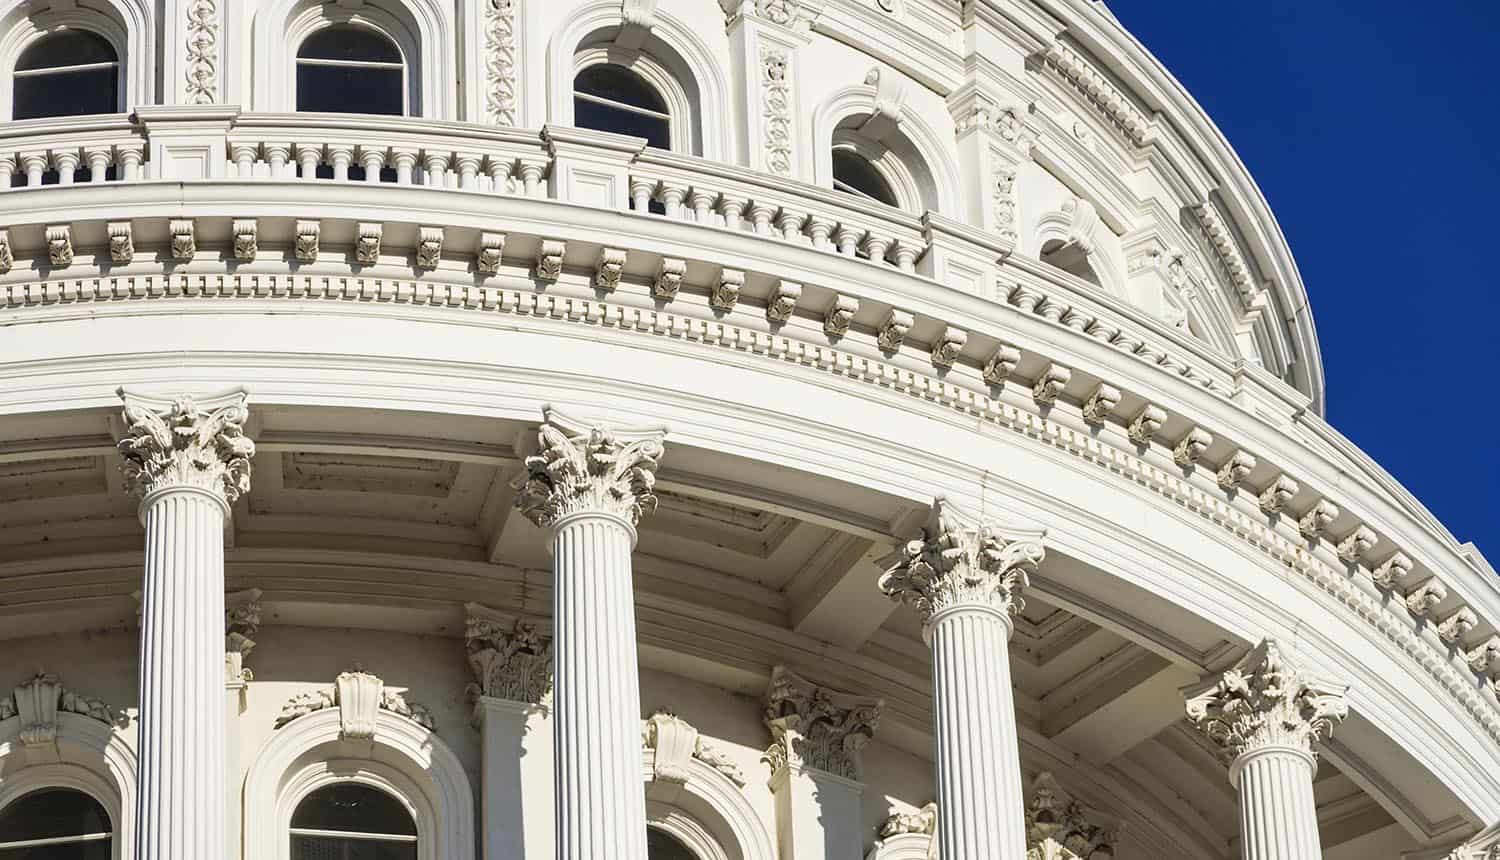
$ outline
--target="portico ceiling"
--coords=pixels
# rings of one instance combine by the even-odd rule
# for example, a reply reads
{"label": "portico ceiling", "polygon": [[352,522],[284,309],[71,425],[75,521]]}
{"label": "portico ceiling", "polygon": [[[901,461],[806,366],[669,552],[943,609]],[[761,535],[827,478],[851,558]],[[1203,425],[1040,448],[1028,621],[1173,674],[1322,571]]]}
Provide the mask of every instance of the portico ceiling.
{"label": "portico ceiling", "polygon": [[[546,619],[550,613],[550,562],[537,527],[510,512],[525,425],[456,415],[280,406],[255,410],[249,430],[259,444],[252,491],[237,504],[226,551],[230,588],[260,587],[269,624],[365,626],[458,636],[463,602],[472,600]],[[659,511],[642,523],[635,563],[643,664],[754,693],[776,661],[797,664],[837,685],[884,695],[889,706],[881,738],[929,757],[928,654],[916,616],[885,599],[874,582],[897,541],[916,534],[926,511],[908,501],[736,457],[674,445],[661,471]],[[1153,820],[1169,819],[1182,837],[1213,856],[1229,856],[1238,827],[1233,790],[1212,753],[1182,719],[1181,687],[1233,662],[1245,649],[1209,624],[1075,559],[1050,557],[1016,621],[1011,662],[1027,768],[1058,770],[1054,757],[1098,778],[1094,800],[1102,805],[1122,799]],[[140,527],[118,476],[110,411],[10,418],[0,438],[0,575],[4,637],[134,624],[133,591],[139,587]],[[1325,755],[1316,786],[1329,849],[1396,824],[1429,840],[1463,825],[1449,800],[1416,801],[1405,783],[1421,777],[1410,761],[1378,761],[1367,754],[1382,738],[1355,719],[1340,733],[1335,762]]]}

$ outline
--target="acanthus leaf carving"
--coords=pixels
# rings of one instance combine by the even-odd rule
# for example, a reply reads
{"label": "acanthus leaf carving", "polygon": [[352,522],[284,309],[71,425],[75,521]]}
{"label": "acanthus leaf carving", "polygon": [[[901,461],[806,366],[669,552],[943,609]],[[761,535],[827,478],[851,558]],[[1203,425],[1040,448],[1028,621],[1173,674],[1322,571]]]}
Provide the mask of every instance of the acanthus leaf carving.
{"label": "acanthus leaf carving", "polygon": [[1082,415],[1085,421],[1094,424],[1103,424],[1119,403],[1122,398],[1122,394],[1119,389],[1106,383],[1100,382],[1095,388],[1082,407]]}
{"label": "acanthus leaf carving", "polygon": [[1173,451],[1174,462],[1181,467],[1187,468],[1196,464],[1201,456],[1213,443],[1213,436],[1207,431],[1200,427],[1194,427],[1183,437],[1175,447]]}
{"label": "acanthus leaf carving", "polygon": [[930,354],[930,359],[934,367],[940,370],[950,369],[955,366],[964,347],[967,343],[968,335],[967,331],[948,324],[933,342]]}
{"label": "acanthus leaf carving", "polygon": [[[792,122],[790,64],[791,56],[788,50],[763,47],[760,53],[760,65],[763,94],[764,147],[767,171],[777,175],[790,176],[792,172]],[[791,5],[791,0],[762,0],[772,4]]]}
{"label": "acanthus leaf carving", "polygon": [[485,0],[484,32],[486,88],[485,92],[487,116],[492,124],[511,126],[517,125],[515,0]]}
{"label": "acanthus leaf carving", "polygon": [[706,743],[695,727],[671,712],[658,710],[643,723],[643,745],[653,751],[652,780],[684,784],[690,779],[689,763],[695,759],[706,764],[742,788],[747,784],[740,769],[732,760]]}
{"label": "acanthus leaf carving", "polygon": [[1078,800],[1062,789],[1051,771],[1040,771],[1030,785],[1031,797],[1025,808],[1026,834],[1029,856],[1091,859],[1096,856],[1113,856],[1116,834],[1111,828],[1095,823],[1089,812]]}
{"label": "acanthus leaf carving", "polygon": [[742,270],[722,268],[711,290],[709,301],[710,307],[719,312],[727,313],[733,310],[738,302],[745,276]]}
{"label": "acanthus leaf carving", "polygon": [[1287,475],[1281,474],[1259,495],[1259,506],[1267,515],[1281,513],[1300,490],[1298,483]]}
{"label": "acanthus leaf carving", "polygon": [[680,291],[682,280],[686,271],[686,262],[679,258],[663,257],[658,266],[657,274],[652,286],[652,297],[660,301],[673,301]]}
{"label": "acanthus leaf carving", "polygon": [[981,607],[1008,615],[1018,613],[1025,605],[1020,593],[1029,585],[1029,578],[1046,554],[1039,533],[1008,537],[1002,528],[990,523],[973,523],[947,499],[934,499],[929,521],[920,538],[908,542],[897,549],[897,559],[881,576],[877,585],[885,595],[915,608],[926,623],[941,611],[961,607]]}
{"label": "acanthus leaf carving", "polygon": [[64,267],[70,265],[74,258],[74,250],[71,238],[71,225],[65,224],[50,225],[45,228],[45,238],[50,264],[55,267]]}
{"label": "acanthus leaf carving", "polygon": [[385,710],[411,720],[431,732],[436,732],[432,713],[425,706],[407,701],[403,692],[387,688],[381,678],[357,668],[337,676],[333,685],[296,694],[284,704],[274,724],[279,729],[295,719],[329,708],[338,708],[340,712],[340,736],[346,740],[370,740],[376,735],[378,710]]}
{"label": "acanthus leaf carving", "polygon": [[986,364],[982,371],[984,382],[989,385],[997,387],[1002,385],[1015,371],[1021,360],[1021,353],[1018,347],[1002,342],[995,353]]}
{"label": "acanthus leaf carving", "polygon": [[129,264],[133,260],[135,252],[132,222],[128,221],[107,223],[107,232],[109,240],[109,249],[111,262],[118,264]]}
{"label": "acanthus leaf carving", "polygon": [[39,670],[30,678],[19,684],[0,699],[0,721],[15,718],[20,718],[19,738],[27,748],[48,748],[56,744],[58,729],[58,714],[71,713],[90,718],[107,725],[122,727],[128,725],[129,717],[124,711],[114,709],[98,699],[80,695],[66,688],[56,675]]}
{"label": "acanthus leaf carving", "polygon": [[929,802],[915,812],[893,812],[880,826],[878,830],[880,837],[885,838],[908,834],[935,835],[937,830],[938,810],[936,802]]}
{"label": "acanthus leaf carving", "polygon": [[601,250],[595,266],[595,273],[594,286],[600,290],[609,291],[615,290],[620,282],[628,253],[623,249],[606,247]]}
{"label": "acanthus leaf carving", "polygon": [[170,487],[192,487],[220,495],[229,505],[249,489],[254,444],[243,432],[243,423],[248,419],[247,398],[243,391],[211,399],[200,405],[188,395],[169,400],[139,396],[122,390],[126,431],[117,446],[124,460],[122,470],[129,490],[139,496]]}
{"label": "acanthus leaf carving", "polygon": [[1147,404],[1132,422],[1128,429],[1128,436],[1133,443],[1139,446],[1145,446],[1150,443],[1156,431],[1162,427],[1167,418],[1167,412],[1156,405]]}
{"label": "acanthus leaf carving", "polygon": [[383,222],[360,222],[357,228],[355,252],[356,262],[363,265],[372,265],[379,262],[383,237]]}
{"label": "acanthus leaf carving", "polygon": [[765,721],[773,736],[773,743],[763,757],[775,774],[785,767],[805,767],[853,780],[859,780],[861,768],[860,752],[874,736],[883,707],[883,700],[852,695],[816,685],[784,666],[777,666],[773,671],[766,698]]}
{"label": "acanthus leaf carving", "polygon": [[544,528],[573,513],[593,512],[617,515],[634,524],[656,509],[655,475],[663,450],[664,430],[611,431],[596,423],[580,430],[580,425],[550,411],[538,431],[539,453],[525,458],[526,474],[518,481],[515,505],[529,520]]}
{"label": "acanthus leaf carving", "polygon": [[826,312],[824,319],[824,332],[831,337],[841,337],[848,333],[854,316],[859,307],[859,301],[853,297],[841,293],[836,295],[834,302]]}
{"label": "acanthus leaf carving", "polygon": [[216,0],[190,0],[187,6],[185,89],[188,104],[213,104],[217,102],[218,68],[219,11]]}
{"label": "acanthus leaf carving", "polygon": [[914,323],[914,316],[910,313],[892,307],[877,333],[877,344],[883,352],[891,353],[899,350],[904,342],[907,334]]}
{"label": "acanthus leaf carving", "polygon": [[532,622],[509,617],[476,603],[466,605],[467,613],[465,636],[467,659],[476,680],[469,687],[471,695],[539,705],[551,695],[553,664],[553,644],[551,638],[540,634]]}
{"label": "acanthus leaf carving", "polygon": [[244,664],[257,643],[251,638],[257,633],[261,618],[260,590],[254,588],[225,595],[225,633],[226,681],[239,682],[253,680],[253,674]]}
{"label": "acanthus leaf carving", "polygon": [[1347,687],[1306,676],[1285,658],[1275,641],[1266,639],[1235,665],[1210,682],[1187,694],[1186,717],[1219,749],[1222,758],[1228,763],[1247,752],[1270,746],[1292,747],[1313,756],[1315,743],[1330,736],[1334,726],[1348,715]]}
{"label": "acanthus leaf carving", "polygon": [[801,297],[803,289],[802,284],[790,281],[780,280],[773,291],[767,304],[766,314],[769,322],[776,323],[784,323],[790,320]]}

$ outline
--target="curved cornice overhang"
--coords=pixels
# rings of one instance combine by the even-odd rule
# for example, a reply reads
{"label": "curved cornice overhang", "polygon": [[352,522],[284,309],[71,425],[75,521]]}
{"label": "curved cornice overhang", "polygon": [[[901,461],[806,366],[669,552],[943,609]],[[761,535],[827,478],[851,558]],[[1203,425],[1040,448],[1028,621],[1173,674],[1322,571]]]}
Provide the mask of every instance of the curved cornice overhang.
{"label": "curved cornice overhang", "polygon": [[[1066,27],[1067,34],[1089,50],[1140,99],[1165,117],[1183,135],[1189,146],[1213,168],[1220,185],[1215,190],[1242,232],[1253,239],[1252,246],[1262,266],[1272,272],[1278,310],[1294,334],[1301,365],[1299,384],[1313,399],[1313,408],[1321,415],[1325,410],[1324,370],[1310,303],[1299,271],[1285,236],[1261,191],[1227,139],[1192,95],[1144,46],[1094,0],[1032,0]],[[997,13],[1005,15],[1007,0],[978,0],[996,6]],[[1032,24],[1027,28],[1040,39],[1048,39]]]}

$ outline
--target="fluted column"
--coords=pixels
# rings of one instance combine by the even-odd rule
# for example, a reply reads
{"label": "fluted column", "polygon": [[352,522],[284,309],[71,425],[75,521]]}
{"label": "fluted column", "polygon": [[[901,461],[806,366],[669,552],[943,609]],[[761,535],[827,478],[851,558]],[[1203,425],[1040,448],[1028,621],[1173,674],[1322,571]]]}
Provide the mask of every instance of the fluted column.
{"label": "fluted column", "polygon": [[127,486],[140,497],[140,517],[146,532],[140,645],[138,819],[135,856],[155,860],[194,860],[221,855],[226,845],[225,603],[223,529],[233,501],[248,489],[253,443],[241,433],[247,415],[245,394],[238,391],[201,401],[147,397],[123,391],[126,432],[119,444]]}
{"label": "fluted column", "polygon": [[554,722],[557,859],[564,860],[646,860],[646,824],[641,757],[639,686],[631,562],[638,520],[655,509],[654,474],[663,451],[663,430],[611,431],[581,423],[547,410],[539,435],[539,453],[526,459],[527,474],[518,489],[516,505],[531,521],[550,530],[554,567]]}
{"label": "fluted column", "polygon": [[942,860],[1024,860],[1027,849],[1019,752],[1007,646],[1014,627],[1010,616],[1024,605],[1019,594],[1044,553],[1039,534],[1008,540],[995,526],[970,524],[951,504],[939,498],[933,503],[931,520],[921,539],[909,542],[900,550],[899,559],[880,579],[880,588],[889,596],[915,607],[924,617],[924,633],[932,652],[938,810],[937,839]]}
{"label": "fluted column", "polygon": [[1204,685],[1185,691],[1187,716],[1217,747],[1229,767],[1229,779],[1238,789],[1241,821],[1241,855],[1244,860],[1317,860],[1322,856],[1313,786],[1316,763],[1314,744],[1331,733],[1333,726],[1347,715],[1346,687],[1306,677],[1287,661],[1273,640],[1265,640],[1233,667]]}

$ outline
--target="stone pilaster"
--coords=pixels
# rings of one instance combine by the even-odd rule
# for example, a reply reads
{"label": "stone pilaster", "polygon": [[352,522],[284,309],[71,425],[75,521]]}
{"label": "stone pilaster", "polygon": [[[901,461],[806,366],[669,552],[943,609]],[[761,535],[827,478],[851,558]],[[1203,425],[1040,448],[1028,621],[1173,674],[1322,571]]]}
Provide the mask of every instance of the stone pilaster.
{"label": "stone pilaster", "polygon": [[1238,663],[1217,678],[1185,692],[1187,718],[1217,746],[1240,797],[1242,857],[1246,860],[1317,860],[1321,854],[1312,778],[1316,770],[1315,743],[1329,736],[1335,724],[1347,715],[1346,687],[1305,676],[1284,657],[1274,640],[1264,640]]}
{"label": "stone pilaster", "polygon": [[186,396],[164,400],[123,391],[125,433],[119,444],[127,486],[140,498],[140,516],[146,531],[140,668],[139,813],[135,856],[177,860],[221,855],[226,845],[226,727],[224,651],[225,622],[223,529],[233,502],[248,489],[254,445],[241,431],[248,416],[245,392],[237,391],[200,401]]}
{"label": "stone pilaster", "polygon": [[933,503],[931,519],[921,538],[907,543],[879,582],[882,592],[915,608],[924,618],[924,633],[932,649],[938,808],[938,842],[943,860],[984,860],[1024,856],[1026,849],[1020,762],[1007,646],[1014,627],[1010,616],[1024,605],[1020,595],[1044,553],[1039,534],[1007,536],[995,526],[970,524],[951,504],[940,498]]}
{"label": "stone pilaster", "polygon": [[610,431],[598,425],[573,420],[548,409],[538,434],[539,452],[525,459],[526,474],[517,486],[516,507],[533,522],[550,530],[554,565],[554,723],[557,859],[588,860],[606,856],[623,860],[646,860],[645,833],[646,822],[640,749],[640,705],[631,559],[639,519],[655,510],[654,475],[663,450],[664,430]]}
{"label": "stone pilaster", "polygon": [[551,695],[554,656],[551,638],[540,633],[534,624],[476,603],[467,604],[466,653],[475,680],[468,689],[474,704],[473,720],[482,735],[482,819],[485,823],[482,855],[489,860],[541,860],[547,856],[547,828],[552,820],[553,750],[541,727]]}
{"label": "stone pilaster", "polygon": [[857,860],[863,847],[861,761],[860,752],[873,736],[884,704],[881,700],[842,693],[815,684],[780,665],[773,672],[766,699],[765,722],[774,739],[763,759],[771,768],[770,786],[775,797],[778,855],[783,860]]}

